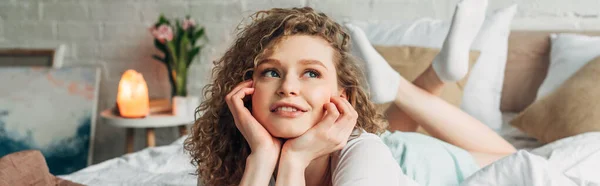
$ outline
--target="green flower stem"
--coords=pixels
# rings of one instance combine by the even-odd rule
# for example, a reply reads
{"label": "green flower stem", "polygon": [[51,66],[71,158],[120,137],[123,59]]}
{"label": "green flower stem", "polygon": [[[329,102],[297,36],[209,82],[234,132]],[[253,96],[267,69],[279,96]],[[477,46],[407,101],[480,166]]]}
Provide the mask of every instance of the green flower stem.
{"label": "green flower stem", "polygon": [[[180,67],[178,74],[177,72],[176,83],[176,95],[179,96],[187,96],[187,87],[186,89],[187,82],[186,84],[187,78],[187,73],[185,67]],[[182,68],[184,69],[181,69]]]}
{"label": "green flower stem", "polygon": [[[172,27],[174,32],[174,36],[173,40],[162,43],[158,40],[155,39],[154,45],[165,54],[164,58],[157,56],[153,56],[153,58],[164,63],[166,65],[169,77],[169,81],[171,85],[171,96],[187,96],[187,80],[188,70],[193,60],[199,53],[202,47],[203,46],[196,46],[197,39],[206,39],[204,32],[204,28],[198,26],[192,27],[186,30],[183,29],[179,21],[170,22],[165,16],[161,14],[158,21],[154,26],[155,28],[161,25],[165,24]],[[189,19],[188,15],[187,19]]]}

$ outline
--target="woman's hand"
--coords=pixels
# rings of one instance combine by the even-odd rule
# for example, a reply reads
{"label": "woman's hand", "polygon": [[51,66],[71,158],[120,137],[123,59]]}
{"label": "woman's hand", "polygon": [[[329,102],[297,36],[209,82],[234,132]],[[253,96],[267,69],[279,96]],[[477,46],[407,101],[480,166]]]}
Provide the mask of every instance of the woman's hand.
{"label": "woman's hand", "polygon": [[270,135],[266,129],[253,117],[248,109],[244,105],[243,98],[250,95],[254,92],[253,84],[252,80],[239,83],[226,97],[227,104],[233,116],[235,124],[238,129],[242,134],[248,143],[251,149],[251,154],[247,157],[246,166],[240,185],[268,185],[269,181],[277,163],[281,147],[282,142],[278,139]]}
{"label": "woman's hand", "polygon": [[326,113],[322,120],[302,135],[296,138],[286,141],[282,149],[279,162],[278,177],[276,185],[278,186],[305,185],[304,172],[306,168],[312,160],[331,153],[344,147],[356,124],[358,115],[354,108],[346,99],[339,97],[332,97],[331,102],[324,105]]}
{"label": "woman's hand", "polygon": [[252,153],[265,152],[274,153],[278,155],[281,148],[281,141],[278,139],[270,135],[266,129],[254,118],[250,112],[244,105],[243,98],[248,95],[250,95],[254,92],[254,88],[252,86],[252,79],[238,84],[226,97],[227,104],[234,118],[235,125],[249,143]]}
{"label": "woman's hand", "polygon": [[285,152],[286,155],[292,155],[304,165],[308,165],[312,160],[324,155],[328,154],[341,149],[345,146],[349,137],[353,130],[357,120],[358,115],[354,108],[346,99],[339,97],[332,97],[331,99],[332,103],[328,103],[324,106],[327,112],[321,121],[302,135],[296,138],[286,141],[283,146],[282,153]]}

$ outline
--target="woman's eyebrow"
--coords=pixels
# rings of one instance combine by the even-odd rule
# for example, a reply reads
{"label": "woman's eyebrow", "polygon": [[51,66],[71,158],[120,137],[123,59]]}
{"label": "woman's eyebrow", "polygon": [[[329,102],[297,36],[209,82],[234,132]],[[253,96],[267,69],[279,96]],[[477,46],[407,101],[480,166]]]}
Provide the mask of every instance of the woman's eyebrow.
{"label": "woman's eyebrow", "polygon": [[300,64],[307,65],[319,65],[326,69],[328,68],[321,62],[317,60],[309,59],[303,59],[299,61]]}
{"label": "woman's eyebrow", "polygon": [[276,59],[268,58],[267,59],[263,59],[257,62],[256,67],[257,67],[263,64],[270,63],[275,63],[277,65],[281,65],[280,61]]}
{"label": "woman's eyebrow", "polygon": [[[321,61],[312,59],[303,59],[299,61],[300,64],[305,65],[317,65],[321,66],[326,69],[328,69]],[[274,65],[281,65],[281,63],[279,60],[270,58],[266,58],[268,59],[265,59],[258,61],[256,67],[257,67],[263,64],[274,63]]]}

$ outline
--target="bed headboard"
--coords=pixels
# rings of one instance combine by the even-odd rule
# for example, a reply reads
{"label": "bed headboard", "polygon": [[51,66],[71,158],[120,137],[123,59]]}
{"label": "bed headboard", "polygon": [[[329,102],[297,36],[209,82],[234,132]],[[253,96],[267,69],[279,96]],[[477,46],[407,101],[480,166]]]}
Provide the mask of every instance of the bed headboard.
{"label": "bed headboard", "polygon": [[596,36],[600,36],[600,31],[536,31],[514,30],[509,37],[507,62],[505,72],[505,76],[502,93],[501,104],[501,111],[506,112],[519,112],[523,110],[535,100],[537,91],[545,77],[548,69],[550,49],[550,42],[549,35],[552,33],[575,33]]}

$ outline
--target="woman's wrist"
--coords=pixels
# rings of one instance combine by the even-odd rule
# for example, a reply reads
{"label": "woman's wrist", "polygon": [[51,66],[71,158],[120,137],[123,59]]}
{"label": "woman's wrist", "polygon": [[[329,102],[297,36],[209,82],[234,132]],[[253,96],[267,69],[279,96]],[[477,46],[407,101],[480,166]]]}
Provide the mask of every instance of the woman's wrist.
{"label": "woman's wrist", "polygon": [[299,166],[305,168],[308,166],[313,159],[312,157],[308,157],[306,154],[301,152],[295,151],[289,148],[289,146],[284,145],[282,149],[281,150],[281,154],[279,158],[280,160],[280,164],[285,161],[290,164],[294,164],[294,166]]}
{"label": "woman's wrist", "polygon": [[282,165],[284,165],[290,168],[296,169],[300,169],[303,171],[305,170],[310,163],[310,161],[308,161],[306,157],[302,157],[300,154],[290,153],[291,152],[284,153],[282,152],[281,156],[279,159],[279,166],[281,169]]}
{"label": "woman's wrist", "polygon": [[267,153],[262,153],[258,152],[256,153],[251,153],[246,159],[246,164],[244,172],[240,185],[268,185],[278,160],[278,156]]}
{"label": "woman's wrist", "polygon": [[306,168],[310,162],[305,162],[304,159],[306,158],[299,156],[301,155],[290,151],[282,151],[280,156],[279,161],[277,176],[277,181],[276,186],[301,185],[305,185],[304,172]]}
{"label": "woman's wrist", "polygon": [[255,152],[251,152],[249,156],[246,158],[247,162],[249,162],[250,161],[259,163],[261,165],[269,167],[275,167],[278,161],[279,156],[279,152],[271,151],[257,151]]}

